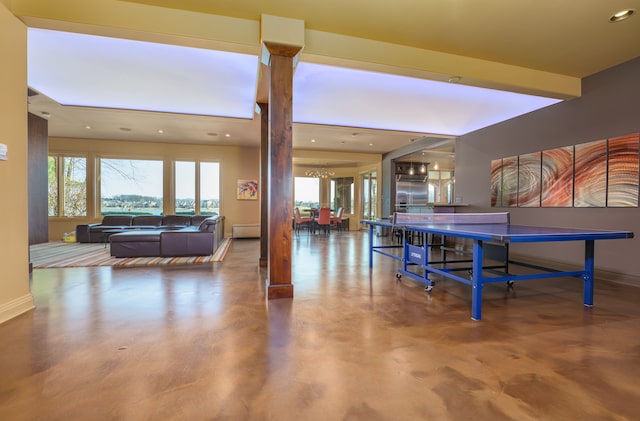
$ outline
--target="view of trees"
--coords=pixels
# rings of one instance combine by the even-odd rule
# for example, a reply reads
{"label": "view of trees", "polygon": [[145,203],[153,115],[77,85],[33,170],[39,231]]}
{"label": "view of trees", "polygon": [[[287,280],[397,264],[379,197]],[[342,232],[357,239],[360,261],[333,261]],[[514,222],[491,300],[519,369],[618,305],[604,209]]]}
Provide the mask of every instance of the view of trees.
{"label": "view of trees", "polygon": [[58,187],[57,166],[57,162],[56,157],[50,156],[48,158],[48,216],[56,216],[59,214],[58,209]]}
{"label": "view of trees", "polygon": [[141,214],[161,214],[163,207],[163,200],[161,197],[157,197],[129,194],[122,194],[102,199],[102,214],[116,213],[120,214],[124,213]]}
{"label": "view of trees", "polygon": [[[49,197],[48,202],[49,216],[59,216],[62,214],[67,217],[82,216],[86,215],[87,210],[86,191],[86,158],[80,157],[70,157],[50,156],[48,159],[48,185]],[[59,193],[63,191],[62,197]],[[61,212],[60,206],[64,211]],[[62,167],[62,171],[58,170]]]}
{"label": "view of trees", "polygon": [[[118,213],[137,214],[149,214],[162,215],[164,210],[163,191],[164,182],[163,175],[163,160],[106,159],[101,158],[97,169],[100,185],[100,195],[99,208],[102,215]],[[48,216],[60,216],[71,217],[87,215],[87,157],[48,156]],[[175,214],[195,214],[197,201],[201,202],[198,210],[202,214],[218,214],[220,209],[219,190],[219,162],[205,162],[197,163],[200,167],[200,190],[196,198],[195,185],[195,162],[189,162],[188,177],[176,181],[176,194],[182,194],[175,202]]]}

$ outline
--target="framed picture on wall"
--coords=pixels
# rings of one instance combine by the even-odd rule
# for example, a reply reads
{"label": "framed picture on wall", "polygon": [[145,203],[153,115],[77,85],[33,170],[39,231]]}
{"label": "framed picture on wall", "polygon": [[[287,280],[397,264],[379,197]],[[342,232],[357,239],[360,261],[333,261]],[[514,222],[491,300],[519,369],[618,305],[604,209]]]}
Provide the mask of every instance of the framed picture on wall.
{"label": "framed picture on wall", "polygon": [[258,194],[258,184],[257,180],[237,180],[237,200],[257,200]]}

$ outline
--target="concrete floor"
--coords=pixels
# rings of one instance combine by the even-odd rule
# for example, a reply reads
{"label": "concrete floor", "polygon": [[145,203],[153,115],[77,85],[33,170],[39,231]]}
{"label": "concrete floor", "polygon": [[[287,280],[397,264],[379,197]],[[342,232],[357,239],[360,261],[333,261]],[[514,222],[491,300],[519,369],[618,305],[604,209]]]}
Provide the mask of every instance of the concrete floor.
{"label": "concrete floor", "polygon": [[235,239],[224,262],[184,267],[38,269],[33,272],[32,289],[38,309],[0,325],[0,420],[520,420],[640,420],[640,288],[596,281],[595,306],[589,309],[582,306],[582,284],[574,278],[517,283],[515,295],[505,295],[505,285],[485,285],[482,321],[471,321],[470,287],[451,281],[440,281],[428,296],[419,284],[394,278],[398,262],[376,256],[373,272],[367,266],[366,236],[354,232],[309,236],[305,231],[293,241],[295,299],[265,301],[265,270],[258,268],[259,241]]}

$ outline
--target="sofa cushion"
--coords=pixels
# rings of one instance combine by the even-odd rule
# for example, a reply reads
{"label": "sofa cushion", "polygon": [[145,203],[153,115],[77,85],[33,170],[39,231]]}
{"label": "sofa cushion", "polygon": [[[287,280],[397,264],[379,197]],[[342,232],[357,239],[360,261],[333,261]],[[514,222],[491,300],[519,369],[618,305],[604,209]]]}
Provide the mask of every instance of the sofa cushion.
{"label": "sofa cushion", "polygon": [[101,225],[106,226],[131,226],[133,218],[133,215],[107,215],[103,217]]}
{"label": "sofa cushion", "polygon": [[159,215],[140,215],[133,218],[132,225],[137,226],[158,226],[162,225],[163,217]]}
{"label": "sofa cushion", "polygon": [[191,217],[186,215],[167,215],[162,218],[162,225],[167,226],[191,226]]}
{"label": "sofa cushion", "polygon": [[207,232],[211,233],[215,232],[215,227],[217,223],[217,221],[216,217],[210,217],[202,221],[198,227],[198,231],[203,232]]}
{"label": "sofa cushion", "polygon": [[179,231],[166,231],[161,234],[160,251],[162,256],[204,256],[213,254],[214,248],[214,239],[213,235],[207,232],[201,232],[190,230],[181,230]]}
{"label": "sofa cushion", "polygon": [[123,242],[160,242],[160,234],[164,231],[158,230],[130,230],[110,235],[110,243]]}
{"label": "sofa cushion", "polygon": [[198,226],[206,219],[208,218],[218,216],[216,215],[193,215],[191,218],[191,225]]}

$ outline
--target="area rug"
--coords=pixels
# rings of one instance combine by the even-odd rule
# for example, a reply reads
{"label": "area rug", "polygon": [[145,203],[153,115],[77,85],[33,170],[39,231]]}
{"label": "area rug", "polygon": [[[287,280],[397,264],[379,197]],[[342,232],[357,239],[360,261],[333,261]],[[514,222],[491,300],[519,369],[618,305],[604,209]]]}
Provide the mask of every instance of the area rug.
{"label": "area rug", "polygon": [[118,258],[111,256],[108,245],[95,243],[79,243],[51,242],[30,246],[30,257],[34,268],[59,268],[105,266],[122,267],[152,266],[159,265],[179,265],[218,262],[222,261],[231,243],[231,239],[226,238],[212,256],[165,257],[144,257]]}

